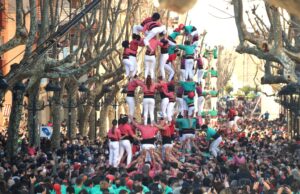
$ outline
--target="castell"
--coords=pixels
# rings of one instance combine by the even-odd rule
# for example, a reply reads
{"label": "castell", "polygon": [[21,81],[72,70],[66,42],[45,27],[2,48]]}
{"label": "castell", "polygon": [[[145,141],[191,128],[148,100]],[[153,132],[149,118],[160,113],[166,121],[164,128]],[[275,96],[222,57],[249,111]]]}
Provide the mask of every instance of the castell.
{"label": "castell", "polygon": [[234,0],[230,1],[222,0],[1,0],[0,8],[0,194],[272,194],[300,194],[300,11],[300,0]]}

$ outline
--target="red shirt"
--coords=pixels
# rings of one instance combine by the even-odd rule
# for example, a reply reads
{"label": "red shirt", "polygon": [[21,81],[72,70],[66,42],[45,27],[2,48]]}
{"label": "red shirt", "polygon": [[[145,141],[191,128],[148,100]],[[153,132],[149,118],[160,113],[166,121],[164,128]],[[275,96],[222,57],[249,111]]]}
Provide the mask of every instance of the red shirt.
{"label": "red shirt", "polygon": [[162,25],[160,22],[156,21],[151,21],[147,23],[143,26],[143,32],[150,31],[154,28],[159,27]]}
{"label": "red shirt", "polygon": [[171,135],[171,130],[169,125],[165,125],[164,128],[164,130],[161,130],[161,134],[162,136],[171,137],[172,133]]}
{"label": "red shirt", "polygon": [[154,55],[155,53],[155,51],[158,46],[162,46],[164,44],[162,43],[154,37],[155,38],[152,38],[149,42],[149,46],[152,48],[153,52],[147,47],[146,54],[147,55]]}
{"label": "red shirt", "polygon": [[154,138],[158,131],[158,128],[157,127],[153,127],[149,125],[137,125],[137,129],[140,130],[142,138],[145,139],[149,139]]}
{"label": "red shirt", "polygon": [[120,140],[121,137],[121,133],[119,128],[115,128],[114,130],[114,134],[113,131],[113,129],[111,128],[108,133],[108,138],[112,140],[118,140],[116,141]]}
{"label": "red shirt", "polygon": [[137,53],[138,47],[140,46],[144,46],[143,40],[138,41],[138,40],[133,39],[129,44],[130,52],[130,54],[136,55]]}
{"label": "red shirt", "polygon": [[125,131],[128,136],[132,136],[133,137],[135,135],[133,131],[132,126],[129,124],[127,123],[123,125],[123,127],[124,133]]}
{"label": "red shirt", "polygon": [[129,82],[127,86],[127,91],[135,91],[135,89],[139,86],[137,82],[135,81],[137,80],[133,80]]}
{"label": "red shirt", "polygon": [[154,96],[156,89],[158,89],[160,85],[155,83],[152,83],[148,89],[147,85],[145,83],[139,80],[137,80],[138,85],[142,87],[144,95],[147,96]]}
{"label": "red shirt", "polygon": [[141,26],[143,26],[152,21],[152,17],[147,17],[149,18],[145,18],[141,24]]}
{"label": "red shirt", "polygon": [[128,59],[131,52],[130,48],[125,48],[123,52],[123,59]]}
{"label": "red shirt", "polygon": [[172,120],[169,126],[170,128],[171,135],[174,135],[175,133],[175,124],[176,124],[174,120]]}

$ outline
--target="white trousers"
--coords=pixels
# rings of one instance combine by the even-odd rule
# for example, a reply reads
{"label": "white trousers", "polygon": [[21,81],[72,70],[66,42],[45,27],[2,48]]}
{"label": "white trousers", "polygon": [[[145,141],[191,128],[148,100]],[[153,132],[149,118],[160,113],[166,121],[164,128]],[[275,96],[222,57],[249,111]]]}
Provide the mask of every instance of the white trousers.
{"label": "white trousers", "polygon": [[119,141],[113,141],[115,142],[110,141],[109,144],[109,165],[115,167],[115,169],[118,165],[119,157]]}
{"label": "white trousers", "polygon": [[167,118],[169,122],[172,121],[172,118],[174,114],[174,110],[175,102],[169,102],[167,108]]}
{"label": "white trousers", "polygon": [[151,122],[155,121],[154,120],[154,114],[155,100],[152,98],[144,98],[143,101],[144,118],[144,125],[147,125],[148,114],[149,112]]}
{"label": "white trousers", "polygon": [[206,99],[202,96],[201,96],[199,97],[198,98],[198,116],[200,116],[202,111],[203,111],[205,100]]}
{"label": "white trousers", "polygon": [[156,27],[149,31],[145,38],[144,37],[144,41],[143,39],[145,45],[148,46],[150,44],[149,41],[158,34],[164,32],[166,32],[166,28],[163,24],[162,26]]}
{"label": "white trousers", "polygon": [[175,74],[175,72],[173,68],[172,69],[172,64],[170,63],[166,64],[165,64],[164,68],[166,69],[164,70],[167,70],[169,74],[168,82],[169,81],[170,82],[173,78]]}
{"label": "white trousers", "polygon": [[134,34],[138,34],[143,30],[143,26],[139,25],[134,25],[133,28],[133,32]]}
{"label": "white trousers", "polygon": [[193,68],[194,64],[194,60],[192,59],[185,59],[185,78],[187,81],[188,77],[191,79],[193,79],[194,75]]}
{"label": "white trousers", "polygon": [[189,34],[193,37],[196,36],[200,36],[198,35],[198,31],[196,30],[190,33],[192,34]]}
{"label": "white trousers", "polygon": [[205,70],[203,69],[198,69],[197,72],[197,79],[198,83],[201,83],[204,75]]}
{"label": "white trousers", "polygon": [[161,110],[163,118],[167,118],[167,107],[169,102],[169,98],[167,96],[165,99],[164,97],[161,101]]}
{"label": "white trousers", "polygon": [[160,57],[160,72],[163,79],[164,80],[165,80],[165,76],[166,78],[165,73],[165,66],[167,62],[169,56],[167,52],[166,54],[161,54]]}
{"label": "white trousers", "polygon": [[186,79],[185,80],[186,73],[186,69],[180,69],[180,81],[185,81]]}
{"label": "white trousers", "polygon": [[133,66],[133,74],[132,72],[133,76],[136,75],[138,69],[137,62],[137,58],[134,56],[129,56],[129,60],[132,62]]}
{"label": "white trousers", "polygon": [[220,135],[220,137],[213,141],[212,142],[210,145],[209,150],[213,155],[215,157],[217,157],[219,151],[220,151],[218,147],[219,145],[222,141],[222,137]]}
{"label": "white trousers", "polygon": [[211,77],[210,81],[211,79],[211,88],[215,88],[216,90],[217,86],[217,77]]}
{"label": "white trousers", "polygon": [[135,101],[134,97],[128,97],[127,95],[126,99],[127,105],[128,103],[129,111],[129,115],[133,117],[134,117],[135,109]]}
{"label": "white trousers", "polygon": [[126,165],[129,165],[131,163],[132,157],[132,149],[131,144],[129,140],[121,140],[120,143],[119,160],[120,162],[123,156],[125,150],[127,154],[127,158]]}
{"label": "white trousers", "polygon": [[177,109],[180,114],[181,112],[182,117],[184,114],[184,102],[183,98],[178,98],[177,96],[176,100],[177,104]]}
{"label": "white trousers", "polygon": [[143,149],[141,150],[146,150],[146,156],[145,161],[147,162],[151,162],[151,157],[149,152],[148,151],[148,150],[153,149],[155,149],[155,146],[152,144],[142,144],[141,148]]}
{"label": "white trousers", "polygon": [[216,97],[212,97],[210,98],[211,100],[211,110],[214,110],[212,109],[217,110],[217,102],[218,98]]}
{"label": "white trousers", "polygon": [[153,80],[154,78],[155,80],[155,71],[156,63],[156,59],[154,55],[153,56],[145,55],[144,59],[145,61],[144,60],[145,68],[145,80],[149,74]]}
{"label": "white trousers", "polygon": [[122,61],[125,66],[125,72],[127,77],[132,77],[134,76],[133,71],[134,73],[134,64],[128,59],[123,59]]}
{"label": "white trousers", "polygon": [[193,117],[195,108],[194,106],[190,106],[192,107],[188,107],[188,115],[189,117]]}

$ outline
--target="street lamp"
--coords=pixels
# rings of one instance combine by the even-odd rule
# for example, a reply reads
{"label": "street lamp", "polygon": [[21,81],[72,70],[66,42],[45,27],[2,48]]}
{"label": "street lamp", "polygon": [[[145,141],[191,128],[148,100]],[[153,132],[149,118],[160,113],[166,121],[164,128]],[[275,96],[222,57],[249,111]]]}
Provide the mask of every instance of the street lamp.
{"label": "street lamp", "polygon": [[[59,92],[61,91],[61,87],[60,86],[55,84],[51,81],[49,81],[47,85],[44,87],[46,88],[44,88],[47,93],[47,97],[49,104],[48,104],[51,108],[53,93],[55,92]],[[45,106],[47,106],[46,104]]]}

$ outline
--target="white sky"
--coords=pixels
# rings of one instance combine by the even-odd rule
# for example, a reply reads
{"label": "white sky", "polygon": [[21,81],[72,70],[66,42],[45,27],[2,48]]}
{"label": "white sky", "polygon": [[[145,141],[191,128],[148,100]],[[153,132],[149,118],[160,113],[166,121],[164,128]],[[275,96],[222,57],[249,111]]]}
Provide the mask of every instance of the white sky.
{"label": "white sky", "polygon": [[[223,45],[228,48],[231,48],[238,45],[238,36],[234,18],[233,17],[233,6],[228,4],[223,0],[198,0],[196,4],[189,12],[189,18],[191,21],[191,25],[193,25],[197,28],[199,32],[203,32],[204,28],[208,32],[206,36],[205,42],[209,46],[219,45]],[[213,6],[224,11],[224,12],[218,10],[212,7]],[[220,19],[213,16],[215,16],[222,18],[230,18],[228,19]]]}

